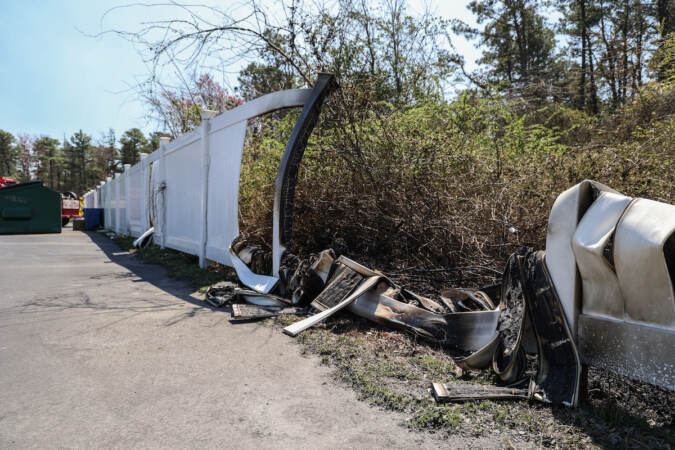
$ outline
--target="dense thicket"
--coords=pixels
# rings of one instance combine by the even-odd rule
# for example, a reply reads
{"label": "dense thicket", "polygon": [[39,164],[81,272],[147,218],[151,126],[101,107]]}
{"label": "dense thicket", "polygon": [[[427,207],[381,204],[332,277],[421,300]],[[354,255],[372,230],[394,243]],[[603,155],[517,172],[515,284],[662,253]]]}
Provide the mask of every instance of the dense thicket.
{"label": "dense thicket", "polygon": [[[455,64],[461,75],[462,59],[419,44],[419,37],[430,26],[443,26],[442,20],[399,15],[397,2],[387,2],[383,17],[370,17],[372,28],[368,34],[363,23],[325,33],[327,37],[345,34],[335,41],[322,42],[306,24],[299,27],[309,36],[304,61],[312,61],[315,66],[337,73],[342,87],[329,102],[305,154],[296,200],[294,252],[305,253],[331,247],[387,268],[419,267],[460,270],[455,274],[470,278],[492,274],[518,245],[529,245],[543,249],[548,213],[557,194],[588,177],[603,182],[628,195],[645,197],[672,203],[675,199],[675,86],[673,82],[673,35],[663,34],[664,21],[652,4],[633,2],[584,2],[560,4],[561,26],[554,29],[542,15],[542,6],[533,2],[472,2],[471,7],[485,27],[480,31],[452,25],[482,40],[484,66],[468,75],[475,85],[450,97],[442,94],[442,82]],[[241,182],[242,229],[263,242],[270,242],[272,187],[278,162],[296,116],[291,115],[280,121],[275,118],[250,132]],[[240,81],[252,91],[272,68],[254,64]],[[392,63],[393,48],[402,49],[403,73]],[[553,43],[554,30],[570,37],[565,47]],[[300,24],[335,23],[332,18],[299,19]],[[413,74],[425,73],[423,84]],[[361,18],[359,10],[348,13]]]}

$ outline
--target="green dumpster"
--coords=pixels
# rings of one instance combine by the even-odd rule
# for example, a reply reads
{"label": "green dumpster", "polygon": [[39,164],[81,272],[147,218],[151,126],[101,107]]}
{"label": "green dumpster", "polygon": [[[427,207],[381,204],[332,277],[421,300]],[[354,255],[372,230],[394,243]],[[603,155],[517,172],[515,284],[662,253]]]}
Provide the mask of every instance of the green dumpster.
{"label": "green dumpster", "polygon": [[61,197],[59,193],[43,186],[42,181],[36,181],[7,186],[0,189],[0,234],[61,233]]}

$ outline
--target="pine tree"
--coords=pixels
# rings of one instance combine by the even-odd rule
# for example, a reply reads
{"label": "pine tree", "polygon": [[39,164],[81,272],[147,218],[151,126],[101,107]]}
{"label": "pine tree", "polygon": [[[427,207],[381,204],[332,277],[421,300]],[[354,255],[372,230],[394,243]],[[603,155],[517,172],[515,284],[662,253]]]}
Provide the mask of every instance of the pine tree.
{"label": "pine tree", "polygon": [[140,152],[146,148],[148,144],[148,142],[141,130],[137,128],[133,128],[126,131],[120,139],[121,147],[121,164],[124,165],[128,164],[132,165],[137,163],[140,159]]}
{"label": "pine tree", "polygon": [[0,177],[9,176],[15,176],[16,168],[16,151],[14,144],[15,139],[13,135],[0,129]]}
{"label": "pine tree", "polygon": [[25,182],[30,181],[33,177],[34,164],[32,146],[33,148],[33,139],[29,136],[25,134],[20,134],[16,140],[17,168],[17,177],[20,182]]}
{"label": "pine tree", "polygon": [[79,195],[83,193],[86,187],[87,180],[86,177],[86,163],[91,144],[91,136],[87,135],[81,129],[70,138],[70,145],[67,152],[67,157],[68,171],[70,178],[70,185],[73,191]]}
{"label": "pine tree", "polygon": [[103,138],[103,146],[105,150],[106,167],[105,172],[105,177],[112,177],[116,172],[120,172],[120,164],[119,151],[116,146],[116,139],[115,132],[111,127]]}
{"label": "pine tree", "polygon": [[476,16],[477,23],[485,25],[481,31],[465,27],[464,34],[470,37],[478,37],[484,48],[480,63],[488,65],[488,81],[505,82],[510,85],[523,85],[541,80],[550,81],[555,77],[555,35],[545,19],[537,10],[538,2],[531,0],[473,0],[468,7]]}
{"label": "pine tree", "polygon": [[35,141],[33,148],[37,162],[36,169],[36,174],[37,178],[45,182],[46,185],[53,189],[58,189],[57,182],[58,178],[57,173],[59,169],[61,157],[58,140],[45,136],[43,136]]}

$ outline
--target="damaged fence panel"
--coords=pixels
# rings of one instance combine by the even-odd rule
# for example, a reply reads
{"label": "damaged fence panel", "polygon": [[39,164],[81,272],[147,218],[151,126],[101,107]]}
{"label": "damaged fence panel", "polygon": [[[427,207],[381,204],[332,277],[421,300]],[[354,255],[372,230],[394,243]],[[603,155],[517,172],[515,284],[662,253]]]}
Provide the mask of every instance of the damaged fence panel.
{"label": "damaged fence panel", "polygon": [[[299,89],[276,92],[261,97],[214,117],[210,112],[204,110],[201,126],[169,142],[163,139],[160,148],[100,187],[105,211],[105,226],[117,233],[138,237],[152,227],[154,241],[162,246],[199,256],[202,268],[210,260],[233,267],[244,284],[261,293],[269,293],[278,283],[278,271],[285,244],[291,236],[292,212],[297,171],[308,139],[317,121],[323,101],[337,85],[331,74],[319,74],[313,89]],[[273,271],[263,274],[255,273],[229,248],[239,234],[238,223],[238,202],[241,159],[248,120],[280,109],[296,107],[303,107],[285,150],[277,175],[274,202],[274,219]]]}
{"label": "damaged fence panel", "polygon": [[306,313],[307,309],[302,307],[271,308],[267,308],[260,306],[245,304],[232,304],[232,317],[236,320],[251,320],[267,318],[285,314],[297,315]]}
{"label": "damaged fence panel", "polygon": [[580,311],[581,304],[578,295],[580,284],[571,242],[579,222],[592,202],[594,195],[598,192],[610,192],[618,194],[618,192],[598,182],[586,180],[560,194],[553,204],[548,223],[546,241],[546,249],[548,256],[546,264],[553,282],[558,288],[561,301],[572,333],[576,335],[576,319]]}
{"label": "damaged fence panel", "polygon": [[613,241],[611,270],[615,273],[618,294],[611,298],[607,298],[590,289],[582,291],[582,310],[579,316],[579,342],[582,359],[588,364],[601,367],[629,377],[654,384],[668,389],[675,390],[675,266],[675,206],[643,199],[635,199],[617,221]]}
{"label": "damaged fence panel", "polygon": [[581,371],[581,365],[574,339],[568,325],[561,303],[544,262],[544,251],[538,251],[521,258],[521,275],[523,280],[525,301],[538,347],[538,369],[535,379],[536,383],[535,394],[540,400],[570,406],[576,406],[578,402]]}
{"label": "damaged fence panel", "polygon": [[374,276],[365,279],[356,286],[353,292],[330,308],[296,323],[284,328],[284,332],[291,336],[296,336],[303,331],[320,322],[346,307],[361,295],[376,285],[376,283],[380,280],[380,276]]}
{"label": "damaged fence panel", "polygon": [[495,339],[499,310],[438,314],[398,301],[385,295],[370,291],[357,299],[349,308],[351,312],[380,324],[410,331],[422,337],[469,352],[477,351]]}
{"label": "damaged fence panel", "polygon": [[623,319],[623,298],[614,268],[612,241],[618,221],[631,202],[632,198],[609,192],[602,192],[589,208],[579,223],[572,240],[572,248],[581,278],[581,285],[584,296],[583,306],[583,312],[587,314],[594,314],[619,319]]}

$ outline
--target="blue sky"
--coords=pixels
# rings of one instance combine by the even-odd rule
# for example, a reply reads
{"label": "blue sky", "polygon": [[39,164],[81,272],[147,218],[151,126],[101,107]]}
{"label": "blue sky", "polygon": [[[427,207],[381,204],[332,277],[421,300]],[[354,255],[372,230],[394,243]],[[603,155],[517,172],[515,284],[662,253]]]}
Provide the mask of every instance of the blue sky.
{"label": "blue sky", "polygon": [[[80,128],[97,140],[108,128],[113,128],[119,137],[128,128],[138,127],[149,133],[155,127],[144,119],[144,105],[129,88],[144,77],[149,70],[132,44],[117,36],[109,34],[94,38],[89,36],[110,28],[135,29],[142,21],[170,16],[176,10],[169,6],[149,8],[141,7],[115,9],[102,20],[104,13],[112,7],[129,3],[98,0],[0,0],[0,128],[13,134],[46,135],[59,139],[70,136]],[[430,4],[441,16],[471,21],[471,16],[466,9],[467,0],[439,0]],[[456,40],[455,44],[468,60],[474,60],[478,54],[473,45],[462,40]],[[424,0],[411,0],[412,11],[422,8]],[[226,1],[214,2],[221,6],[228,5]]]}

